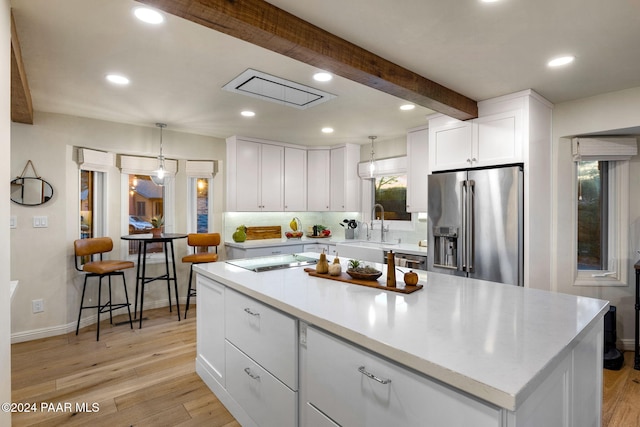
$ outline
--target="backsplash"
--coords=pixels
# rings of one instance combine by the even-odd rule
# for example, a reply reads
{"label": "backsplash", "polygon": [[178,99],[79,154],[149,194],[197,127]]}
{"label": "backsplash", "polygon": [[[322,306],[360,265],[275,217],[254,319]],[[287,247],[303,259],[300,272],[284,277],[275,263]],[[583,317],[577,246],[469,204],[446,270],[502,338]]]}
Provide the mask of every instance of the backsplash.
{"label": "backsplash", "polygon": [[[302,231],[306,232],[308,227],[317,224],[325,225],[330,229],[334,240],[344,240],[346,228],[340,226],[344,219],[355,219],[360,224],[356,230],[355,239],[360,240],[366,240],[366,228],[360,223],[361,217],[360,212],[225,212],[223,223],[225,240],[231,241],[231,236],[239,225],[252,226],[275,226],[280,225],[283,233],[290,229],[289,224],[293,217],[299,218],[302,224]],[[402,243],[417,244],[419,240],[427,239],[427,223],[425,214],[424,218],[414,219],[412,230],[397,230],[392,228],[385,236],[385,241],[394,242],[400,239]],[[380,240],[380,230],[377,222],[371,236],[371,240]]]}

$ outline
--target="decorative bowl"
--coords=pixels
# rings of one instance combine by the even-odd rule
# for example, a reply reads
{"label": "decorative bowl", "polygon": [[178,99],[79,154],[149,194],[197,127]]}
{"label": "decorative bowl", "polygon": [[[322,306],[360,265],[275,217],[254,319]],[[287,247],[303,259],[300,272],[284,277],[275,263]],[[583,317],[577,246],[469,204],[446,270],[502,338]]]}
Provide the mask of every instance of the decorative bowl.
{"label": "decorative bowl", "polygon": [[361,280],[376,281],[382,274],[382,272],[378,271],[374,273],[366,273],[358,272],[352,269],[348,269],[346,273],[354,279]]}

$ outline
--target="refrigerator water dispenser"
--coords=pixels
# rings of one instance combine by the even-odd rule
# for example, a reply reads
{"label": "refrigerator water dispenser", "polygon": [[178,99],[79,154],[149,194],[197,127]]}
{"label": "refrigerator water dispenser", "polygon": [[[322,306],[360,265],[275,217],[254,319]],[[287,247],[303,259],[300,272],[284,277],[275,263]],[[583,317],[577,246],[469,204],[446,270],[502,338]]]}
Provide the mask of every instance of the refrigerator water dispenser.
{"label": "refrigerator water dispenser", "polygon": [[457,255],[458,235],[458,228],[454,227],[434,227],[433,232],[435,249],[433,262],[435,266],[453,269],[457,269],[458,267]]}

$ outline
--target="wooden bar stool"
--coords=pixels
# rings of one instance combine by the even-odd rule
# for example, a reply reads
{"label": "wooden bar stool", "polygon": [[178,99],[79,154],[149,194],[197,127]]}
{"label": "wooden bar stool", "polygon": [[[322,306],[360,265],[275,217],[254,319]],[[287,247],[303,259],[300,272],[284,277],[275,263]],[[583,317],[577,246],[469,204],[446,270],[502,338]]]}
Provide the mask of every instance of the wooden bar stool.
{"label": "wooden bar stool", "polygon": [[[191,297],[196,295],[196,288],[192,286],[193,266],[194,264],[216,262],[218,258],[217,248],[220,243],[220,233],[192,233],[187,235],[187,244],[194,248],[194,253],[186,256],[182,258],[182,262],[187,263],[191,263],[189,281],[187,300],[184,317],[186,319]],[[215,247],[215,253],[209,252],[210,247]]]}
{"label": "wooden bar stool", "polygon": [[[95,308],[97,311],[97,331],[96,340],[99,341],[100,327],[100,314],[104,312],[108,311],[110,316],[110,323],[113,323],[112,312],[123,307],[127,307],[129,318],[130,327],[133,329],[125,277],[123,270],[134,267],[134,263],[130,261],[112,260],[103,260],[103,254],[109,252],[113,249],[113,243],[111,238],[107,237],[80,239],[74,241],[75,259],[75,268],[79,271],[87,273],[85,276],[76,331],[76,336],[78,334],[82,310]],[[120,275],[122,276],[126,302],[112,305],[111,276]],[[97,305],[85,306],[84,299],[88,277],[98,277],[98,300]],[[101,303],[101,287],[103,277],[108,277],[109,297],[108,301],[104,304]],[[90,257],[89,262],[79,265],[80,260],[86,256]],[[100,254],[99,260],[94,261],[93,256]]]}

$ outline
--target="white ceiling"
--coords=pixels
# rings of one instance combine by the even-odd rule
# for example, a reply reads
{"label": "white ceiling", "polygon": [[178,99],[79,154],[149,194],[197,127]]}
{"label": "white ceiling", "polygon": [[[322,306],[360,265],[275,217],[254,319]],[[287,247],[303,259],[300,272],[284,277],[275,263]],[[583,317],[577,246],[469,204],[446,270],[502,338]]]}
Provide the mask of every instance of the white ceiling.
{"label": "white ceiling", "polygon": [[[223,138],[235,134],[309,145],[325,145],[345,142],[368,143],[368,135],[378,135],[378,141],[401,138],[407,129],[425,124],[430,110],[420,107],[411,112],[400,112],[402,100],[338,77],[328,83],[316,83],[311,77],[315,68],[170,15],[162,26],[145,25],[134,18],[131,10],[141,4],[131,0],[11,0],[35,110],[149,126],[165,121],[169,129]],[[325,0],[320,3],[296,0],[270,0],[272,4],[387,59],[473,99],[480,100],[531,88],[554,103],[640,86],[640,0],[502,0],[496,3],[482,3],[477,0],[444,1],[440,0]],[[221,88],[248,67],[337,95],[335,99],[305,111],[225,91]],[[547,60],[561,54],[575,54],[576,62],[562,69],[548,69]],[[109,71],[129,75],[132,84],[115,88],[103,79]],[[248,119],[239,115],[244,108],[256,111],[256,117]],[[337,130],[329,136],[319,131],[325,125]]]}

